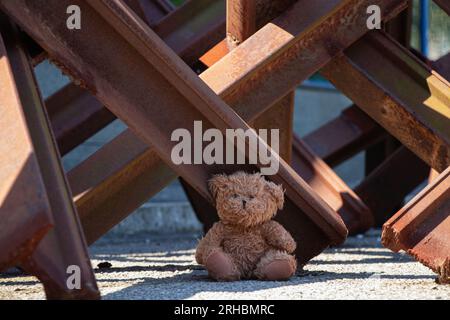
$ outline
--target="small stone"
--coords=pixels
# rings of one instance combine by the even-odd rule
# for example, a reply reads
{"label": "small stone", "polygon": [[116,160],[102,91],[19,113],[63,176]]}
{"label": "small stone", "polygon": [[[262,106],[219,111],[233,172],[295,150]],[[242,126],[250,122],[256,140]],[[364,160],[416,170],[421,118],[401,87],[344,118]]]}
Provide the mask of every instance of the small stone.
{"label": "small stone", "polygon": [[102,262],[100,263],[96,266],[100,269],[108,269],[112,267],[112,264],[108,262]]}

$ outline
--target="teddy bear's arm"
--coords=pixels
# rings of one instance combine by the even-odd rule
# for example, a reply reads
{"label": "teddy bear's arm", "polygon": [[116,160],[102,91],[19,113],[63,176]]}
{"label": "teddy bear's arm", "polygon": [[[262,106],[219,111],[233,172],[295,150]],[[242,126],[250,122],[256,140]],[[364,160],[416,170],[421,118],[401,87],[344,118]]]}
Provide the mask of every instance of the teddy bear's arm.
{"label": "teddy bear's arm", "polygon": [[266,240],[268,244],[278,249],[284,250],[289,253],[293,253],[296,248],[296,243],[289,232],[280,224],[273,220],[266,223],[263,227],[263,235]]}
{"label": "teddy bear's arm", "polygon": [[221,248],[223,237],[223,226],[220,222],[216,222],[212,227],[207,233],[206,236],[201,239],[197,247],[195,256],[197,263],[204,265],[206,259],[212,252],[217,250]]}

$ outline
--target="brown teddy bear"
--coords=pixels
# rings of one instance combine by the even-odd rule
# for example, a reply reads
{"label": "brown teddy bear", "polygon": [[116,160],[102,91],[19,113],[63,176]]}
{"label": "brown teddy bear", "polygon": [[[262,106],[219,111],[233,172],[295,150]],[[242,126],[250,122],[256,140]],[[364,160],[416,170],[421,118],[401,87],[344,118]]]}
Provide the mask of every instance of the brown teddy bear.
{"label": "brown teddy bear", "polygon": [[291,255],[295,250],[296,244],[293,238],[278,222],[271,220],[279,209],[283,208],[284,194],[282,187],[264,179],[260,173],[250,174],[243,172],[238,172],[231,175],[216,175],[210,181],[209,186],[216,203],[216,206],[220,221],[214,224],[203,239],[199,242],[196,252],[196,261],[200,264],[205,266],[210,276],[219,281],[232,281],[242,279],[287,280],[294,274],[297,266],[295,257]]}

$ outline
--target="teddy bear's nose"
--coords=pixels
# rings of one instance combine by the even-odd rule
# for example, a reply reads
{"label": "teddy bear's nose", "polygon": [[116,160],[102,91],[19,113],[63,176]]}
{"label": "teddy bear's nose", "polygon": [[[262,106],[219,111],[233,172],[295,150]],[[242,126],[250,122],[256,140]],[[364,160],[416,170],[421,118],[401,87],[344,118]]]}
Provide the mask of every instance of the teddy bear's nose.
{"label": "teddy bear's nose", "polygon": [[245,208],[247,201],[246,200],[242,200],[243,204],[244,209]]}

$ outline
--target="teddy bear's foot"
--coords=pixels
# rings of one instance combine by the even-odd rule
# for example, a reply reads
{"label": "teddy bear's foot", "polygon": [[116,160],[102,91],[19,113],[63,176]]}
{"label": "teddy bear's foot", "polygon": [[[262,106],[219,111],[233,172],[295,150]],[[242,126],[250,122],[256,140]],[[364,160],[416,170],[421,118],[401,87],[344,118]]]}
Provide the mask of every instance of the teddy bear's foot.
{"label": "teddy bear's foot", "polygon": [[218,281],[235,281],[240,279],[240,275],[236,267],[229,256],[225,253],[221,251],[216,251],[211,253],[206,260],[205,266],[208,271],[210,277]]}
{"label": "teddy bear's foot", "polygon": [[290,278],[295,273],[297,266],[296,260],[293,256],[281,251],[272,250],[267,252],[259,262],[255,271],[255,276],[260,279],[264,280],[275,281],[286,280]]}

